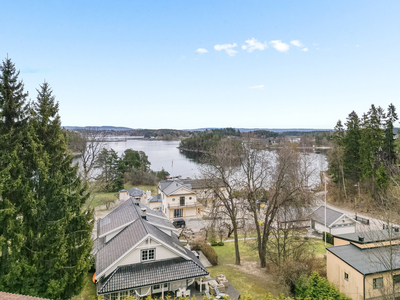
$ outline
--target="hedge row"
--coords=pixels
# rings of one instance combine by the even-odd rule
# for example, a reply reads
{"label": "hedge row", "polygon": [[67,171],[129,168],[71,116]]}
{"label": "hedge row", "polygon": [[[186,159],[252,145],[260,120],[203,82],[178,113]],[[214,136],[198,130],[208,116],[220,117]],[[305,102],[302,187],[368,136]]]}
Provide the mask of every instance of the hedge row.
{"label": "hedge row", "polygon": [[218,265],[218,256],[213,247],[208,244],[204,242],[194,242],[190,244],[192,250],[199,251],[200,251],[205,255],[208,260],[213,266]]}
{"label": "hedge row", "polygon": [[[334,243],[334,238],[331,233],[326,232],[326,242],[333,245]],[[322,232],[322,238],[325,243],[325,232]]]}

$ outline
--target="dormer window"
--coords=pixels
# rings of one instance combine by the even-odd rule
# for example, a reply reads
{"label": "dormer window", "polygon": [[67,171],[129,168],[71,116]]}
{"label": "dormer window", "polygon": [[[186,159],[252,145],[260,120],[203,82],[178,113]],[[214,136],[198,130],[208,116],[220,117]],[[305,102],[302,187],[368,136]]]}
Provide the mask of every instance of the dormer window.
{"label": "dormer window", "polygon": [[144,249],[146,250],[141,250],[141,260],[144,261],[154,260],[155,258],[155,249]]}

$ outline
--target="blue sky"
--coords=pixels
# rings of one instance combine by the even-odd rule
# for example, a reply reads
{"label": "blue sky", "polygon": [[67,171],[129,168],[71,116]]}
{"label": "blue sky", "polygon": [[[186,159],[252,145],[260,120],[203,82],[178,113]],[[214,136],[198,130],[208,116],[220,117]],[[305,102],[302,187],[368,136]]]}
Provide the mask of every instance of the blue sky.
{"label": "blue sky", "polygon": [[361,115],[373,103],[386,108],[391,102],[400,109],[400,17],[400,1],[188,1],[98,1],[1,1],[2,15],[0,19],[0,53],[3,59],[8,54],[21,72],[21,76],[32,99],[36,97],[36,88],[45,80],[50,83],[60,104],[60,112],[63,125],[88,126],[110,125],[137,128],[172,128],[183,129],[207,127],[286,128],[333,128],[338,119],[344,120],[353,109]]}

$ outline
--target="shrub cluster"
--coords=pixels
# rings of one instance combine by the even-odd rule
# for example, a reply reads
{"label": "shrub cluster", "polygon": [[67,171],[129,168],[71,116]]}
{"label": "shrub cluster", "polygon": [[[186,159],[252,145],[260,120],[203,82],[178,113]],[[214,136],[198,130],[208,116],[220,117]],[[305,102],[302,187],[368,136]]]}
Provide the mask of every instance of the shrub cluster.
{"label": "shrub cluster", "polygon": [[[334,239],[333,235],[327,232],[326,233],[326,242],[333,245],[334,243]],[[325,243],[325,232],[322,233],[322,238]]]}
{"label": "shrub cluster", "polygon": [[323,299],[346,300],[350,300],[350,298],[339,292],[337,288],[330,284],[328,280],[319,276],[315,271],[308,277],[300,277],[300,278],[296,286],[295,293],[296,299]]}
{"label": "shrub cluster", "polygon": [[202,251],[202,252],[213,266],[218,265],[218,256],[214,249],[208,244],[204,242],[195,242],[190,244],[192,250],[198,251]]}

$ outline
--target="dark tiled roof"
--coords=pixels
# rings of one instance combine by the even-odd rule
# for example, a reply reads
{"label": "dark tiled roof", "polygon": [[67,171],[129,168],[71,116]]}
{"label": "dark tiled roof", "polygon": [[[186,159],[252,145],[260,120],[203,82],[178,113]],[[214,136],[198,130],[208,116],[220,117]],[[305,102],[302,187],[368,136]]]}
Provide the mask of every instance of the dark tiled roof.
{"label": "dark tiled roof", "polygon": [[376,273],[389,271],[390,269],[400,269],[400,250],[399,246],[392,246],[393,253],[392,256],[393,259],[392,268],[391,268],[389,263],[390,253],[390,247],[381,247],[365,249],[361,249],[351,244],[341,246],[336,246],[327,248],[327,250],[357,270],[364,275]]}
{"label": "dark tiled roof", "polygon": [[[334,222],[342,216],[345,215],[342,213],[334,210],[327,207],[326,210],[326,223],[328,227]],[[321,206],[313,212],[310,217],[312,219],[322,224],[325,224],[325,206]]]}
{"label": "dark tiled roof", "polygon": [[48,300],[48,299],[36,297],[30,296],[21,295],[17,294],[8,293],[4,292],[0,292],[0,300]]}
{"label": "dark tiled roof", "polygon": [[[168,228],[173,232],[177,231],[170,221],[167,220],[163,214],[152,210],[143,204],[135,205],[134,201],[131,197],[123,203],[120,207],[123,206],[124,210],[113,211],[101,221],[106,220],[109,215],[112,214],[111,220],[115,222],[121,223],[118,217],[120,215],[123,217],[130,216],[130,219],[124,220],[128,225],[108,242],[104,243],[103,239],[96,239],[93,253],[96,253],[96,274],[99,275],[146,236],[149,234],[162,241],[166,244],[179,251],[181,254],[186,255],[188,251],[185,250],[175,235],[170,236],[156,227],[159,225]],[[141,208],[146,208],[147,221],[141,217]]]}
{"label": "dark tiled roof", "polygon": [[115,229],[127,224],[132,221],[134,221],[137,217],[136,211],[132,209],[135,204],[130,198],[123,203],[108,214],[107,216],[102,219],[98,219],[98,224],[97,236],[100,236]]}
{"label": "dark tiled roof", "polygon": [[204,267],[191,260],[186,260],[182,258],[173,259],[148,263],[141,263],[120,267],[108,277],[97,284],[98,294],[110,293],[116,291],[129,289],[173,281],[192,278],[205,276],[209,274]]}
{"label": "dark tiled roof", "polygon": [[145,192],[142,190],[135,187],[132,188],[128,190],[128,194],[132,197],[141,197]]}
{"label": "dark tiled roof", "polygon": [[[334,235],[334,237],[361,244],[388,241],[386,240],[400,239],[400,233],[398,232],[393,231],[389,232],[387,229],[384,230],[368,231],[344,234],[340,234]],[[364,238],[363,242],[359,242],[359,236],[362,236]]]}
{"label": "dark tiled roof", "polygon": [[158,194],[156,195],[155,195],[151,197],[146,201],[150,202],[160,202],[162,201],[161,196],[162,195]]}

